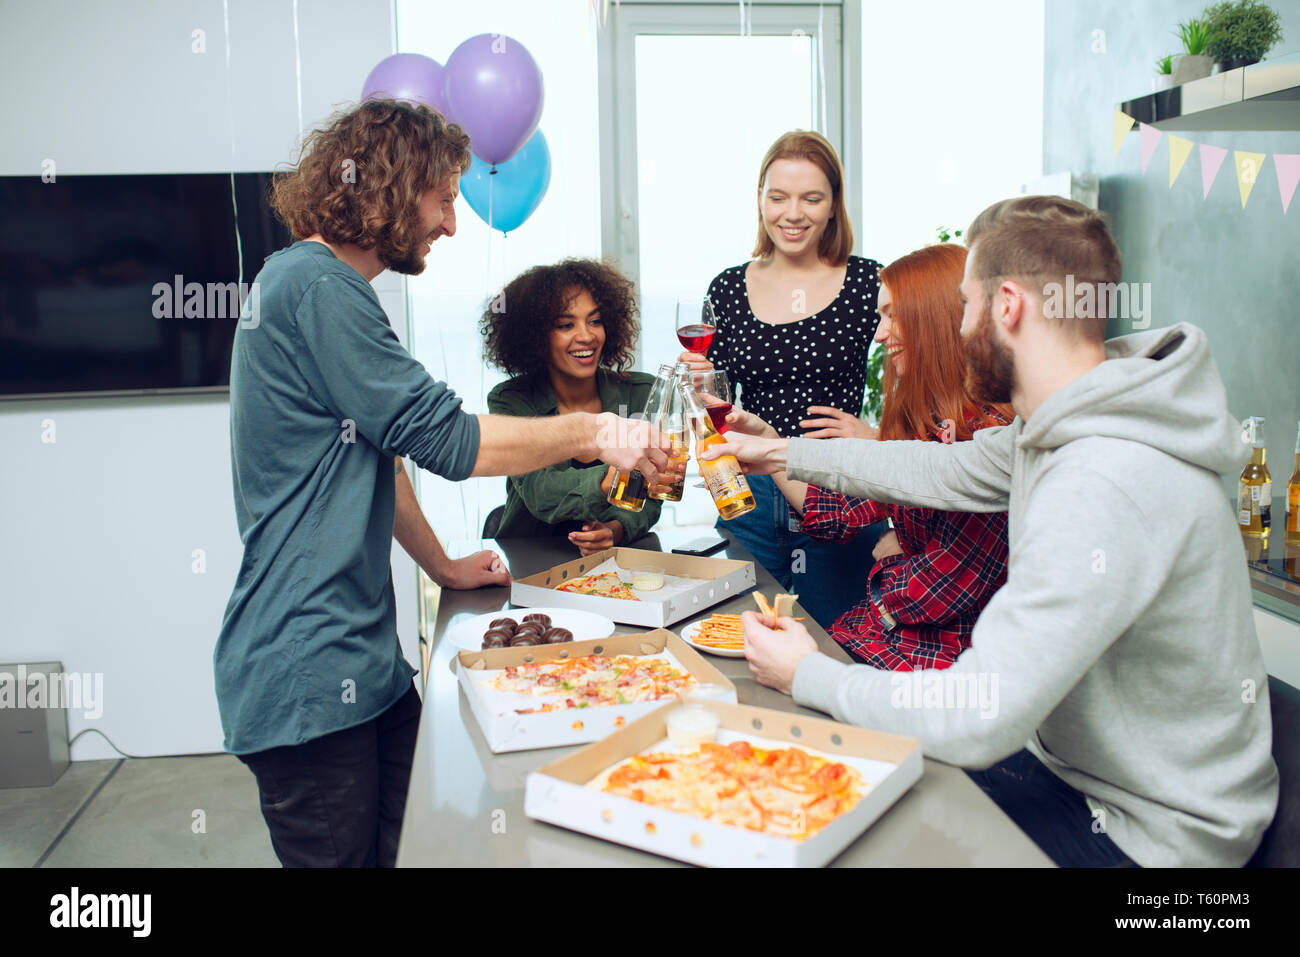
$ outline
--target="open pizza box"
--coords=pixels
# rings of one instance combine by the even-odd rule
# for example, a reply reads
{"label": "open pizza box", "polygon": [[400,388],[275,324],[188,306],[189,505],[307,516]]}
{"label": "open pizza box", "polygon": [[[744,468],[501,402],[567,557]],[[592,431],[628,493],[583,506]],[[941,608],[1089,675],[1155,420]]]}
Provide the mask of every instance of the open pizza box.
{"label": "open pizza box", "polygon": [[491,751],[496,753],[583,744],[596,741],[665,705],[663,700],[573,708],[543,713],[519,714],[515,709],[537,707],[556,698],[551,696],[526,696],[496,690],[490,686],[494,677],[507,667],[599,654],[662,658],[691,675],[698,683],[718,686],[731,702],[736,700],[735,686],[696,651],[669,631],[659,629],[646,633],[559,644],[460,652],[457,659],[459,683]]}
{"label": "open pizza box", "polygon": [[[615,546],[512,582],[511,602],[518,607],[564,607],[593,612],[621,623],[657,628],[662,628],[698,614],[710,607],[743,593],[756,584],[754,563],[737,560],[674,554]],[[663,588],[652,591],[632,590],[638,600],[581,595],[555,589],[570,580],[607,571],[616,571],[626,580],[633,569],[652,567],[664,568],[665,583]]]}
{"label": "open pizza box", "polygon": [[825,866],[851,844],[920,778],[922,771],[922,755],[918,740],[779,711],[711,701],[700,703],[720,717],[721,725],[715,741],[723,745],[746,739],[753,747],[782,748],[793,746],[857,768],[870,788],[854,807],[805,839],[768,835],[658,807],[588,787],[603,771],[639,753],[676,750],[667,740],[666,714],[683,705],[671,703],[601,740],[529,774],[526,787],[525,814],[536,819],[663,856],[707,866]]}

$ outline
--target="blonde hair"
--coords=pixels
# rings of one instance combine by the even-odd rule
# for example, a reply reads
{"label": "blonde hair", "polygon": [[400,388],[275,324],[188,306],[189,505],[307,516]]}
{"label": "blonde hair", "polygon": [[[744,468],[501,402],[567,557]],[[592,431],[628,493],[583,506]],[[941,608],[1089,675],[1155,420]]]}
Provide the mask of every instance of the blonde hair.
{"label": "blonde hair", "polygon": [[762,191],[770,167],[777,159],[803,159],[811,162],[819,168],[826,177],[832,189],[832,216],[819,242],[818,253],[820,259],[837,267],[846,263],[853,247],[853,232],[843,191],[844,181],[843,167],[836,151],[826,138],[816,132],[796,130],[782,135],[770,147],[763,158],[758,179],[758,231],[753,256],[760,258],[771,256],[775,246],[765,227],[762,209]]}

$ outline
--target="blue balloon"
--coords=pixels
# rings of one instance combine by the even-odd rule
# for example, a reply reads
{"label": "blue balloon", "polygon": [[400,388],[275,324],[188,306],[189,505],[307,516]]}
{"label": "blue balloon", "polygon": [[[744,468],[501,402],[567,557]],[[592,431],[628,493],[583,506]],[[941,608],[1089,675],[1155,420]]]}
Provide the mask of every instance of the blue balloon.
{"label": "blue balloon", "polygon": [[470,168],[460,180],[461,192],[472,209],[489,226],[507,233],[521,226],[537,208],[548,190],[551,172],[551,160],[548,144],[539,128],[518,152],[494,168],[474,154]]}

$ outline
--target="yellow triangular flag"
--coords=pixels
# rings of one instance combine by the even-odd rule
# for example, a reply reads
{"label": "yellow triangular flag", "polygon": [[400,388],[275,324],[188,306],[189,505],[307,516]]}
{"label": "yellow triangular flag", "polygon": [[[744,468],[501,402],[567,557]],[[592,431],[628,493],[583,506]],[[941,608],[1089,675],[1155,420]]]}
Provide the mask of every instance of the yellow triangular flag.
{"label": "yellow triangular flag", "polygon": [[1246,151],[1234,150],[1234,157],[1242,206],[1243,210],[1256,181],[1259,177],[1266,154]]}
{"label": "yellow triangular flag", "polygon": [[1170,134],[1168,138],[1169,148],[1169,187],[1171,188],[1178,177],[1194,145],[1192,141]]}
{"label": "yellow triangular flag", "polygon": [[1135,119],[1118,109],[1114,109],[1114,155],[1117,155],[1127,136],[1134,126]]}

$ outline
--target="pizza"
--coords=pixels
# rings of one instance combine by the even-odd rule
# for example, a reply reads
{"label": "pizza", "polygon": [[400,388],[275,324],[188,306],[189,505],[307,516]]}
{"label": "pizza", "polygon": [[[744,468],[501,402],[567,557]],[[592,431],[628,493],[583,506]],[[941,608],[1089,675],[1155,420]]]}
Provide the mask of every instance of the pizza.
{"label": "pizza", "polygon": [[770,749],[754,747],[744,740],[725,745],[707,741],[695,752],[660,752],[634,756],[613,766],[589,784],[594,789],[723,824],[802,841],[853,808],[869,788],[857,769],[794,747]]}
{"label": "pizza", "polygon": [[549,699],[537,706],[513,709],[518,715],[569,709],[675,699],[697,684],[696,680],[664,658],[591,655],[585,657],[524,664],[505,668],[489,682],[484,682],[496,691],[533,697],[541,696]]}
{"label": "pizza", "polygon": [[640,600],[620,579],[616,572],[590,575],[565,582],[555,587],[556,590],[591,596],[638,601]]}

